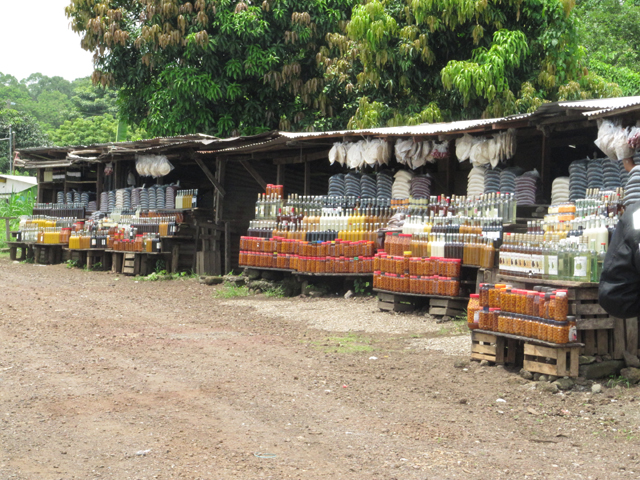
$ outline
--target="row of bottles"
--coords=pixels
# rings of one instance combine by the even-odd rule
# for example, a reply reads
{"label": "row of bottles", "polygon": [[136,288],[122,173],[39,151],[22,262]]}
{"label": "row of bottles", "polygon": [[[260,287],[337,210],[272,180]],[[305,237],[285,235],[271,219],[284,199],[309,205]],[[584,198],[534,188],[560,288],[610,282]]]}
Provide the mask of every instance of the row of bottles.
{"label": "row of bottles", "polygon": [[402,228],[402,233],[406,234],[429,233],[464,234],[481,234],[489,238],[499,240],[502,236],[503,227],[502,218],[491,218],[479,217],[475,218],[462,216],[454,217],[437,217],[429,216],[413,215],[406,218]]}
{"label": "row of bottles", "polygon": [[198,189],[191,189],[189,190],[179,190],[176,192],[175,203],[175,209],[194,209],[198,207],[197,201],[198,197]]}
{"label": "row of bottles", "polygon": [[541,240],[541,236],[528,234],[506,234],[504,242],[500,248],[499,259],[499,273],[507,275],[556,280],[564,280],[584,282],[599,282],[603,264],[607,249],[607,242],[601,242],[597,251],[596,239],[591,238],[588,244],[585,236],[576,241],[568,239],[559,239],[555,237],[550,241],[546,242]]}
{"label": "row of bottles", "polygon": [[62,203],[35,203],[33,210],[33,215],[38,216],[46,216],[60,218],[64,218],[85,219],[85,205],[82,203],[70,203],[66,204]]}
{"label": "row of bottles", "polygon": [[493,268],[495,261],[495,250],[493,240],[476,234],[400,234],[389,232],[385,235],[384,251],[389,255],[396,256],[404,255],[408,251],[414,256],[423,258],[432,257],[460,259],[464,265],[479,266],[483,268]]}
{"label": "row of bottles", "polygon": [[406,206],[402,207],[407,209],[409,214],[416,214],[420,213],[424,215],[436,217],[443,217],[460,216],[474,218],[480,217],[499,218],[503,218],[505,223],[515,223],[517,202],[514,194],[504,193],[493,193],[476,197],[456,196],[449,197],[441,196],[431,196],[428,200],[424,199],[418,200],[410,200]]}

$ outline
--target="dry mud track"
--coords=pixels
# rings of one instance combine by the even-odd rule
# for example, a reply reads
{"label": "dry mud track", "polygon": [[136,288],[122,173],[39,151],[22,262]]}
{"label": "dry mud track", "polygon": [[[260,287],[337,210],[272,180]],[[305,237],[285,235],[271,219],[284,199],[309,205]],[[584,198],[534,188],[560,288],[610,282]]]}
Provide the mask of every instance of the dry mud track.
{"label": "dry mud track", "polygon": [[431,318],[378,313],[372,300],[317,299],[213,298],[214,289],[191,280],[136,283],[133,278],[66,268],[14,263],[0,256],[0,479],[326,479],[498,479],[502,478],[555,479],[640,478],[640,430],[637,388],[605,388],[602,394],[592,395],[589,387],[554,396],[506,369],[469,364],[467,368],[454,368],[455,361],[467,359],[467,339],[449,325],[436,325]]}

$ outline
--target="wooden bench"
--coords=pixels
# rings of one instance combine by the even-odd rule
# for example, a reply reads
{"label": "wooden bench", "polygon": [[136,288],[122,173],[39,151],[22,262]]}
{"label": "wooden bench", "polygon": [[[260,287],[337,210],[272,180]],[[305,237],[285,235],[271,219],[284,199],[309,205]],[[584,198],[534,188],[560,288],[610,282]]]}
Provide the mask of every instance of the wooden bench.
{"label": "wooden bench", "polygon": [[14,261],[23,261],[34,258],[33,242],[7,242],[9,248],[10,254],[10,259]]}

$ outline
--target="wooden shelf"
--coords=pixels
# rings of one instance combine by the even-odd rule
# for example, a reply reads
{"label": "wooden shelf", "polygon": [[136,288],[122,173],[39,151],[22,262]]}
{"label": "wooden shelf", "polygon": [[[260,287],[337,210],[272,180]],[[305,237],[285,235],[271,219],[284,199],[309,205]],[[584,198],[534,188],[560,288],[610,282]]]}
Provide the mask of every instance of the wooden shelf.
{"label": "wooden shelf", "polygon": [[64,248],[62,249],[66,251],[76,252],[80,252],[99,251],[108,251],[104,248],[98,248],[82,249],[78,249]]}
{"label": "wooden shelf", "polygon": [[467,301],[470,299],[467,297],[455,297],[435,295],[431,295],[419,294],[399,292],[391,291],[380,289],[373,289],[374,292],[384,293],[402,296],[408,296],[428,298],[446,299],[453,300],[460,300]]}
{"label": "wooden shelf", "polygon": [[330,277],[372,277],[374,272],[368,273],[318,273],[298,272],[296,271],[292,274],[300,276],[307,276]]}
{"label": "wooden shelf", "polygon": [[589,287],[596,288],[599,284],[595,282],[580,282],[564,280],[560,280],[538,279],[534,278],[513,276],[501,274],[498,274],[496,278],[500,280],[517,282],[531,284],[552,286],[574,288],[580,288]]}
{"label": "wooden shelf", "polygon": [[245,268],[257,270],[277,271],[282,272],[287,272],[292,273],[296,271],[289,269],[274,268],[268,267],[257,267],[245,265],[239,265],[239,268]]}
{"label": "wooden shelf", "polygon": [[68,180],[67,178],[66,183],[69,184],[96,184],[97,182],[97,180]]}
{"label": "wooden shelf", "polygon": [[524,341],[528,343],[533,343],[552,348],[565,348],[578,347],[582,347],[585,345],[582,343],[572,343],[558,344],[544,341],[528,337],[521,336],[499,332],[482,330],[480,329],[472,329],[473,332],[481,333],[498,336],[516,340]]}

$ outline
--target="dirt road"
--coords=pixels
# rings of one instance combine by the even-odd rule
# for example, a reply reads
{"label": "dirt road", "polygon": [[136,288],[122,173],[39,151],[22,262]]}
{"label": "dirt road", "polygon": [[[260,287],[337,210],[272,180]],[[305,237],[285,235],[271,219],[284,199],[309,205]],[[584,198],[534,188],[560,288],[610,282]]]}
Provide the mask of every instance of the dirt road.
{"label": "dirt road", "polygon": [[592,394],[589,384],[567,393],[552,394],[504,369],[470,364],[465,368],[454,368],[455,361],[466,360],[466,337],[453,327],[438,325],[428,318],[377,313],[373,300],[318,299],[214,298],[215,289],[190,280],[136,283],[132,278],[54,266],[16,264],[0,256],[0,479],[399,479],[607,479],[640,477],[640,430],[637,388],[604,388],[601,394]]}

